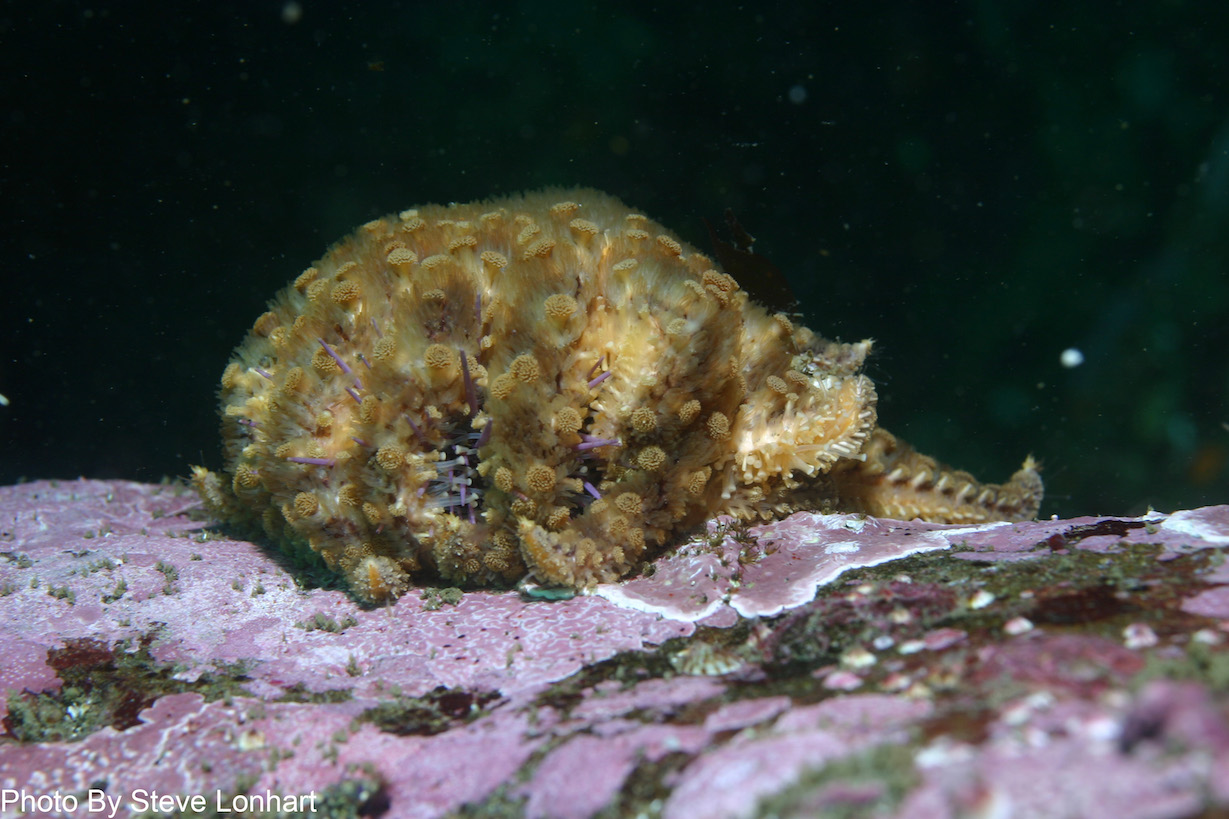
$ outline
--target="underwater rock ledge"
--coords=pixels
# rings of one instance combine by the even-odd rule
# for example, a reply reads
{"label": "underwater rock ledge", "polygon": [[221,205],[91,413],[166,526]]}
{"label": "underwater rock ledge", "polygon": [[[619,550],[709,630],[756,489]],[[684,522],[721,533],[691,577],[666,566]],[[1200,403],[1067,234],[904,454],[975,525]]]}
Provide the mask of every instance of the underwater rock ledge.
{"label": "underwater rock ledge", "polygon": [[370,610],[337,589],[305,588],[272,549],[221,536],[186,514],[200,502],[181,486],[83,481],[43,481],[0,488],[0,601],[4,734],[0,739],[0,789],[83,794],[101,780],[112,797],[143,788],[174,794],[315,792],[334,809],[413,817],[440,817],[467,805],[518,807],[527,816],[587,816],[603,809],[633,814],[658,799],[663,816],[802,815],[839,807],[902,817],[949,817],[980,808],[1047,816],[1060,793],[1064,809],[1081,816],[1180,817],[1229,806],[1229,693],[1212,681],[1224,678],[1229,617],[1229,505],[1146,515],[955,526],[809,513],[746,529],[718,519],[700,536],[656,561],[650,573],[562,601],[532,600],[511,592],[410,589],[393,605]]}

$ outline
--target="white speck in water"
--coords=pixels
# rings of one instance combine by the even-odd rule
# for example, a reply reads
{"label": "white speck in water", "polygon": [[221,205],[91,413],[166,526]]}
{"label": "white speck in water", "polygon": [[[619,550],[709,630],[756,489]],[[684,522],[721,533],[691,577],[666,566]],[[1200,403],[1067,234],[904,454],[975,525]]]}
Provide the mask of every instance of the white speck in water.
{"label": "white speck in water", "polygon": [[1084,354],[1077,348],[1072,347],[1063,350],[1060,356],[1060,363],[1065,368],[1072,369],[1081,365],[1085,359]]}

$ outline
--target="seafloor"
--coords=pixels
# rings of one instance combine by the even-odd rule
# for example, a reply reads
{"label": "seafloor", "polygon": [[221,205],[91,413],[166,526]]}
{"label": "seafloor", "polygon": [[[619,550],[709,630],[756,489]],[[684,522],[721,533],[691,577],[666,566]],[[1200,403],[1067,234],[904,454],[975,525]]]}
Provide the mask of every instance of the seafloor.
{"label": "seafloor", "polygon": [[0,683],[7,693],[0,750],[0,804],[6,817],[30,807],[82,817],[170,809],[177,799],[208,814],[287,799],[316,816],[636,816],[1113,817],[1117,819],[1222,816],[1229,810],[1229,506],[1154,514],[961,527],[806,514],[747,530],[719,521],[641,578],[556,601],[509,591],[413,590],[391,607],[365,608],[329,584],[317,567],[292,564],[258,545],[229,538],[190,514],[197,501],[181,488],[118,482],[40,482],[0,488]]}

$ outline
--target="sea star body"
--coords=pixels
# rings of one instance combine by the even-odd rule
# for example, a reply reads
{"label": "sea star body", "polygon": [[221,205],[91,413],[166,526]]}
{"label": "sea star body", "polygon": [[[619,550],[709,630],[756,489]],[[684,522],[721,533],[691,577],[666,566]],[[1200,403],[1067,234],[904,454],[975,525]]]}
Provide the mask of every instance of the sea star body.
{"label": "sea star body", "polygon": [[397,596],[417,576],[434,576],[469,585],[504,584],[527,576],[543,583],[580,589],[630,573],[685,530],[719,513],[753,519],[813,508],[954,522],[1034,517],[1043,489],[1031,458],[1006,485],[987,485],[938,465],[876,427],[875,388],[860,370],[871,344],[831,342],[756,304],[712,260],[607,194],[576,188],[460,205],[420,207],[368,223],[338,244],[274,298],[226,367],[221,390],[226,476],[195,467],[193,480],[210,510],[227,520],[260,522],[274,539],[305,542],[368,600]]}

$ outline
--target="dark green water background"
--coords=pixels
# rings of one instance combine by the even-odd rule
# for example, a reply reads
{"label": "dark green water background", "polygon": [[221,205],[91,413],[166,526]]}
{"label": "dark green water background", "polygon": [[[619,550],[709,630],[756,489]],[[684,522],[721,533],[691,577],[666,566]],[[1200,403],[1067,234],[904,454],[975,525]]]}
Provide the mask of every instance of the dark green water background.
{"label": "dark green water background", "polygon": [[[466,200],[551,184],[603,187],[707,249],[701,218],[733,207],[764,253],[788,274],[808,324],[830,337],[879,340],[869,372],[879,387],[881,422],[922,449],[988,479],[1005,478],[1030,451],[1043,461],[1049,492],[1042,514],[1128,513],[1229,501],[1229,4],[1198,2],[1040,4],[1031,2],[802,4],[323,3],[5,3],[0,6],[0,394],[0,484],[34,477],[120,477],[145,480],[186,473],[188,463],[220,464],[214,392],[227,356],[270,296],[356,224],[417,203]],[[1065,369],[1059,354],[1076,347],[1085,363]]]}

